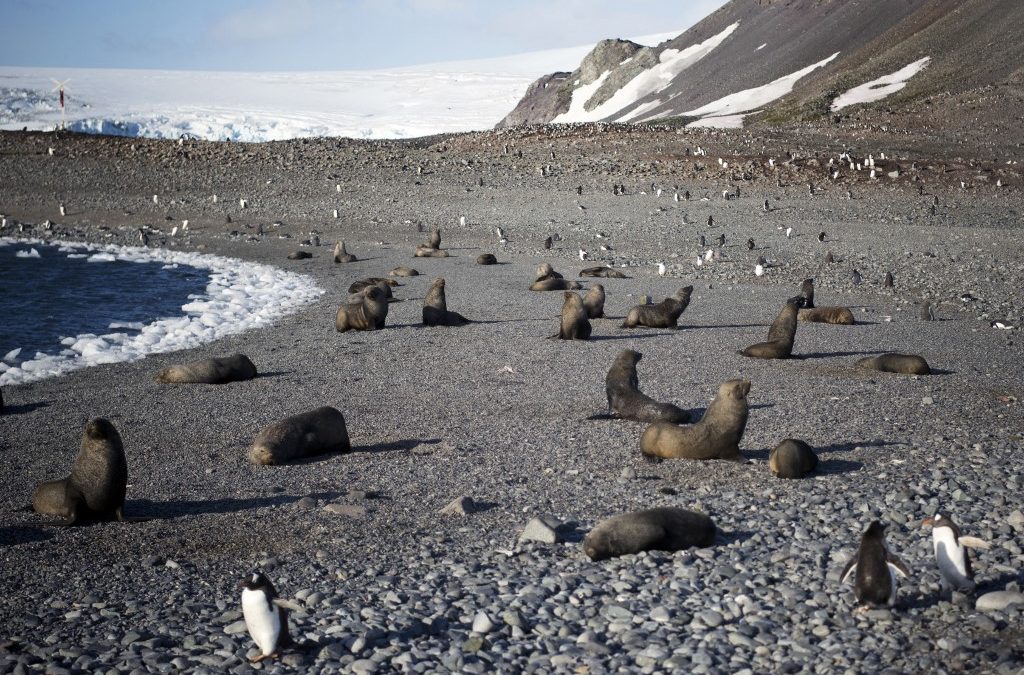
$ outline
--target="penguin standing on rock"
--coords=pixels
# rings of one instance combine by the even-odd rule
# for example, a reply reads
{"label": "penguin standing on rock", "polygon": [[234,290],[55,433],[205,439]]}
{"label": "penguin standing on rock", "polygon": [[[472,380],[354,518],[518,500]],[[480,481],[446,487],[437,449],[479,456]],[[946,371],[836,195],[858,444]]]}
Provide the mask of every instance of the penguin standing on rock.
{"label": "penguin standing on rock", "polygon": [[872,607],[893,606],[896,596],[896,573],[908,579],[910,571],[901,560],[887,549],[885,541],[885,526],[878,521],[873,521],[862,536],[857,554],[849,560],[841,575],[840,582],[844,584],[851,574],[855,574],[855,595],[861,606],[857,611],[863,611]]}
{"label": "penguin standing on rock", "polygon": [[990,547],[988,543],[975,537],[962,536],[959,528],[953,521],[941,514],[936,515],[923,521],[922,526],[931,526],[935,557],[942,579],[941,585],[944,592],[961,591],[973,591],[975,587],[974,576],[967,547],[986,549]]}
{"label": "penguin standing on rock", "polygon": [[288,631],[287,610],[279,604],[274,586],[266,576],[258,572],[241,582],[243,616],[249,633],[261,651],[261,655],[251,660],[255,663],[278,655],[281,648],[293,644]]}

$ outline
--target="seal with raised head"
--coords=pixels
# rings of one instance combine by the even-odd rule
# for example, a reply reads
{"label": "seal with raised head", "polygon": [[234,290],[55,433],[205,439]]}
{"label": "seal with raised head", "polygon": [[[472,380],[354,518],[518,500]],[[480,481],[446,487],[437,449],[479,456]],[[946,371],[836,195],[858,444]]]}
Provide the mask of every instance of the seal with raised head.
{"label": "seal with raised head", "polygon": [[812,309],[815,307],[814,302],[814,282],[813,278],[808,278],[803,281],[801,287],[800,295],[804,300],[803,308]]}
{"label": "seal with raised head", "polygon": [[678,426],[663,422],[654,423],[645,430],[640,439],[640,448],[643,455],[650,458],[722,459],[734,461],[746,460],[738,446],[744,432],[748,416],[748,406],[747,397],[751,384],[749,380],[733,379],[721,384],[717,394],[699,422],[691,426]]}
{"label": "seal with raised head", "polygon": [[445,291],[445,279],[439,277],[433,281],[432,285],[425,297],[422,312],[423,323],[428,326],[461,326],[471,322],[467,318],[456,312],[447,311]]}
{"label": "seal with raised head", "polygon": [[798,311],[797,317],[798,321],[832,324],[835,325],[855,325],[855,320],[852,312],[848,307],[834,306],[828,306],[824,307],[816,307],[812,309],[802,308]]}
{"label": "seal with raised head", "polygon": [[407,277],[418,276],[419,272],[412,268],[405,266],[399,266],[389,272],[389,276]]}
{"label": "seal with raised head", "polygon": [[559,332],[554,337],[565,340],[585,340],[589,339],[592,329],[581,297],[576,292],[564,291],[564,301],[561,313]]}
{"label": "seal with raised head", "polygon": [[716,527],[712,519],[703,513],[670,507],[662,507],[616,515],[599,522],[585,537],[583,547],[585,554],[594,561],[645,551],[666,551],[673,552],[692,547],[706,547],[714,543]]}
{"label": "seal with raised head", "polygon": [[72,525],[89,520],[112,520],[125,521],[124,506],[128,476],[127,461],[121,437],[115,427],[106,419],[94,418],[87,423],[82,438],[81,448],[72,466],[70,474],[64,479],[43,482],[35,490],[32,497],[32,509],[38,513],[63,519],[55,525]]}
{"label": "seal with raised head", "polygon": [[538,265],[535,275],[535,281],[541,281],[545,279],[553,277],[554,278],[562,279],[563,275],[555,271],[550,263],[544,262]]}
{"label": "seal with raised head", "polygon": [[380,288],[376,286],[371,286],[362,291],[359,302],[352,302],[339,308],[336,317],[336,329],[340,332],[345,332],[349,330],[357,330],[370,331],[384,328],[388,309],[388,302]]}
{"label": "seal with raised head", "polygon": [[580,271],[578,277],[595,277],[608,278],[625,279],[629,278],[624,274],[608,266],[601,266],[595,267],[586,268]]}
{"label": "seal with raised head", "polygon": [[772,474],[781,478],[792,479],[800,478],[814,471],[818,464],[818,459],[813,449],[806,442],[796,439],[785,439],[772,450],[769,457],[769,467]]}
{"label": "seal with raised head", "polygon": [[589,319],[604,318],[605,290],[601,284],[593,284],[583,296],[583,302]]}
{"label": "seal with raised head", "polygon": [[485,253],[479,255],[476,260],[477,265],[497,265],[497,260],[495,255],[491,253]]}
{"label": "seal with raised head", "polygon": [[196,383],[209,384],[223,384],[254,379],[258,374],[255,366],[249,358],[242,354],[234,354],[230,356],[214,358],[178,365],[171,366],[159,372],[154,378],[154,382],[162,384]]}
{"label": "seal with raised head", "polygon": [[440,229],[435,228],[432,232],[429,240],[426,246],[433,249],[439,249],[441,241]]}
{"label": "seal with raised head", "polygon": [[339,240],[336,245],[333,252],[333,259],[334,263],[349,263],[357,261],[356,256],[347,252],[345,244],[343,240]]}
{"label": "seal with raised head", "polygon": [[797,325],[797,313],[803,302],[801,295],[788,299],[786,304],[773,322],[769,329],[767,341],[750,346],[738,352],[742,355],[754,358],[771,359],[779,359],[791,357]]}
{"label": "seal with raised head", "polygon": [[898,353],[889,353],[876,356],[862,358],[856,362],[855,367],[863,369],[869,369],[884,372],[913,375],[927,375],[932,373],[928,363],[922,356]]}
{"label": "seal with raised head", "polygon": [[626,348],[615,359],[606,377],[606,392],[609,410],[622,418],[651,423],[660,421],[675,424],[688,423],[691,419],[690,413],[672,404],[659,402],[647,396],[640,391],[636,365],[642,357],[642,353]]}
{"label": "seal with raised head", "polygon": [[655,328],[672,328],[677,327],[678,319],[688,306],[694,286],[688,286],[680,289],[672,296],[655,305],[637,305],[630,309],[624,322],[620,328],[633,328],[639,326]]}
{"label": "seal with raised head", "polygon": [[257,436],[249,450],[249,459],[254,465],[276,465],[303,458],[331,452],[348,453],[351,448],[344,417],[341,412],[332,407],[324,406],[308,412],[284,418],[266,428]]}

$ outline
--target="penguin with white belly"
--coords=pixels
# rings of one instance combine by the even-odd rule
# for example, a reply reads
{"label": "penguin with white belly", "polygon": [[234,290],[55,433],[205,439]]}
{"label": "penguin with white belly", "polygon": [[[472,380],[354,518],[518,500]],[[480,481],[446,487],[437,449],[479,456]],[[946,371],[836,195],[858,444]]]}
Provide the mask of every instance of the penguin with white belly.
{"label": "penguin with white belly", "polygon": [[960,591],[969,592],[975,589],[974,575],[967,547],[982,549],[990,548],[988,543],[976,537],[963,536],[958,526],[949,518],[939,513],[923,521],[922,526],[931,526],[935,558],[942,578],[941,585],[944,592]]}
{"label": "penguin with white belly", "polygon": [[278,604],[275,588],[268,578],[258,571],[241,583],[243,616],[249,633],[261,651],[261,655],[251,660],[255,663],[279,655],[280,649],[293,644],[288,631],[287,610]]}

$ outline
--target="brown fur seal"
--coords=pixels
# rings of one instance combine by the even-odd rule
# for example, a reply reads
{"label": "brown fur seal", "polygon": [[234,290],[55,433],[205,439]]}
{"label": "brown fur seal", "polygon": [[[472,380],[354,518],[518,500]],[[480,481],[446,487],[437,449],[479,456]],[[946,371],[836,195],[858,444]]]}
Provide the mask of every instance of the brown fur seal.
{"label": "brown fur seal", "polygon": [[106,419],[96,418],[88,421],[83,434],[81,448],[75,459],[69,476],[65,479],[42,482],[32,495],[32,507],[37,513],[62,518],[60,522],[51,524],[72,525],[82,520],[125,520],[124,505],[128,477],[127,462],[121,437],[115,427]]}
{"label": "brown fur seal", "polygon": [[336,244],[333,253],[333,261],[336,263],[350,263],[358,260],[356,256],[347,252],[344,241],[340,240]]}
{"label": "brown fur seal", "polygon": [[596,267],[586,268],[580,271],[578,277],[593,277],[610,278],[625,279],[629,277],[611,267],[603,266],[601,267]]}
{"label": "brown fur seal", "polygon": [[678,319],[688,306],[692,292],[694,286],[688,286],[680,289],[672,296],[655,305],[637,305],[630,310],[621,328],[633,328],[639,326],[658,328],[677,327]]}
{"label": "brown fur seal", "polygon": [[392,287],[401,286],[396,280],[377,277],[371,277],[354,282],[350,285],[348,292],[351,294],[357,294],[372,286],[379,288],[387,299],[393,298]]}
{"label": "brown fur seal", "polygon": [[284,418],[260,432],[249,451],[249,459],[255,465],[272,465],[285,463],[297,459],[332,452],[350,452],[351,446],[344,418],[341,412],[332,407],[325,406],[308,412]]}
{"label": "brown fur seal", "polygon": [[899,374],[926,375],[931,374],[930,366],[922,356],[897,353],[889,353],[881,355],[863,358],[857,361],[855,367]]}
{"label": "brown fur seal", "polygon": [[460,314],[447,310],[445,291],[445,278],[438,278],[433,281],[432,285],[425,298],[422,313],[423,323],[428,326],[460,326],[471,322]]}
{"label": "brown fur seal", "polygon": [[785,439],[771,451],[769,459],[769,467],[772,474],[781,478],[794,479],[800,478],[814,471],[818,464],[818,459],[813,449],[803,441],[795,439]]}
{"label": "brown fur seal", "polygon": [[414,257],[449,257],[449,251],[437,249],[424,245],[419,245],[414,252]]}
{"label": "brown fur seal", "polygon": [[569,281],[559,277],[547,277],[547,278],[535,281],[531,285],[529,290],[534,291],[578,290],[583,287],[580,283],[573,281]]}
{"label": "brown fur seal", "polygon": [[725,382],[719,388],[718,393],[699,422],[691,426],[682,427],[662,422],[654,423],[646,429],[640,440],[641,452],[648,457],[699,459],[722,459],[740,461],[745,459],[739,449],[739,443],[744,432],[748,416],[748,406],[747,397],[751,384],[748,380],[733,379]]}
{"label": "brown fur seal", "polygon": [[562,307],[559,332],[554,337],[565,340],[585,340],[589,339],[592,329],[581,297],[575,292],[567,291],[563,294],[565,299]]}
{"label": "brown fur seal", "polygon": [[257,369],[250,359],[242,354],[235,354],[230,356],[203,360],[181,365],[173,365],[161,371],[154,377],[154,382],[163,384],[178,383],[226,384],[231,382],[251,380],[257,376]]}
{"label": "brown fur seal", "polygon": [[384,327],[388,309],[388,303],[382,291],[376,286],[372,286],[362,291],[361,301],[350,303],[339,308],[336,317],[336,329],[340,332],[345,332],[349,330],[376,330]]}
{"label": "brown fur seal", "polygon": [[688,423],[691,418],[688,412],[668,403],[660,403],[640,392],[636,365],[643,355],[633,350],[625,349],[617,356],[606,377],[606,392],[609,409],[622,418],[651,423],[660,421],[675,424]]}
{"label": "brown fur seal", "polygon": [[770,327],[767,341],[750,346],[738,352],[742,355],[754,358],[773,359],[789,358],[792,352],[797,324],[797,313],[803,301],[802,297],[798,296],[789,299]]}
{"label": "brown fur seal", "polygon": [[587,314],[588,318],[592,319],[604,317],[605,290],[601,284],[595,284],[584,294],[583,301]]}
{"label": "brown fur seal", "polygon": [[814,280],[809,278],[804,280],[802,283],[800,295],[804,300],[803,307],[807,309],[814,309]]}
{"label": "brown fur seal", "polygon": [[562,279],[563,275],[555,271],[549,263],[545,262],[538,265],[535,276],[535,281],[540,281],[550,277]]}
{"label": "brown fur seal", "polygon": [[407,277],[418,276],[419,272],[415,269],[404,266],[400,266],[390,271],[389,276]]}
{"label": "brown fur seal", "polygon": [[845,307],[837,306],[831,306],[827,307],[818,307],[811,309],[800,309],[797,317],[799,321],[831,324],[838,325],[854,325],[855,321],[854,316],[851,310]]}
{"label": "brown fur seal", "polygon": [[497,265],[497,260],[494,254],[488,253],[484,253],[486,254],[481,254],[477,257],[476,262],[479,265]]}
{"label": "brown fur seal", "polygon": [[714,542],[716,527],[711,518],[702,513],[678,508],[662,507],[617,515],[601,521],[588,534],[584,540],[583,549],[587,556],[594,561],[651,550],[672,552],[696,546],[703,547],[709,546]]}
{"label": "brown fur seal", "polygon": [[313,257],[311,253],[304,251],[299,250],[292,253],[287,256],[289,260],[301,260],[308,259]]}
{"label": "brown fur seal", "polygon": [[441,241],[440,229],[434,229],[426,246],[432,249],[439,249]]}

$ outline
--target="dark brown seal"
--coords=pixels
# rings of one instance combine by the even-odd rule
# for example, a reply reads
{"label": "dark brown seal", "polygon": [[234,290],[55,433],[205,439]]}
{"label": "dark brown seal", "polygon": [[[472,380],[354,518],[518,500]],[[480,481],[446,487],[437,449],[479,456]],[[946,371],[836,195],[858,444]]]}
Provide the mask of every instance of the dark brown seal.
{"label": "dark brown seal", "polygon": [[440,229],[434,229],[428,242],[426,246],[432,249],[440,249],[441,238]]}
{"label": "dark brown seal", "polygon": [[336,329],[340,332],[345,332],[349,330],[359,330],[370,331],[384,328],[388,309],[388,303],[382,291],[376,286],[371,286],[364,290],[359,301],[350,303],[339,308],[336,317]]}
{"label": "dark brown seal", "polygon": [[856,362],[855,367],[899,374],[926,375],[931,374],[931,370],[926,360],[922,356],[898,353],[889,353],[861,359]]}
{"label": "dark brown seal", "polygon": [[801,478],[815,470],[818,464],[818,459],[813,449],[806,442],[796,439],[785,439],[772,450],[769,457],[769,467],[772,474],[781,478],[792,479]]}
{"label": "dark brown seal", "polygon": [[592,329],[581,297],[576,292],[566,291],[564,295],[564,301],[561,313],[559,333],[553,337],[565,340],[585,340],[589,339]]}
{"label": "dark brown seal", "polygon": [[347,291],[351,294],[357,294],[362,292],[367,288],[374,286],[380,289],[384,295],[385,299],[390,299],[394,297],[391,288],[401,286],[396,280],[392,279],[377,277],[372,277],[353,282]]}
{"label": "dark brown seal", "polygon": [[578,282],[566,280],[560,277],[555,277],[551,276],[532,283],[529,290],[534,291],[576,290],[582,289],[582,285]]}
{"label": "dark brown seal", "polygon": [[605,290],[601,284],[593,284],[583,296],[583,302],[589,319],[604,318]]}
{"label": "dark brown seal", "polygon": [[304,251],[299,250],[292,253],[287,256],[289,260],[301,260],[308,259],[313,257],[311,253]]}
{"label": "dark brown seal", "polygon": [[694,286],[688,286],[680,289],[672,296],[655,305],[638,305],[631,308],[621,328],[633,328],[639,326],[658,328],[677,327],[678,319],[688,306]]}
{"label": "dark brown seal", "polygon": [[230,356],[208,359],[180,365],[173,365],[161,371],[154,377],[154,382],[163,384],[176,383],[226,384],[231,382],[251,380],[257,376],[257,369],[250,359],[242,354],[235,354]]}
{"label": "dark brown seal", "polygon": [[326,406],[308,412],[284,418],[260,432],[249,450],[249,459],[255,465],[276,465],[302,458],[332,452],[349,452],[351,447],[344,418],[341,412],[332,407]]}
{"label": "dark brown seal", "polygon": [[812,309],[815,307],[814,302],[814,280],[811,278],[803,280],[800,295],[804,300],[803,308]]}
{"label": "dark brown seal", "polygon": [[356,256],[347,252],[344,241],[340,240],[336,244],[333,253],[333,262],[341,264],[354,262],[358,260]]}
{"label": "dark brown seal", "polygon": [[849,308],[838,306],[829,306],[827,307],[816,307],[812,309],[800,309],[797,317],[799,321],[831,324],[836,325],[854,325],[855,321],[853,313]]}
{"label": "dark brown seal", "polygon": [[717,528],[711,518],[702,513],[679,508],[661,507],[613,516],[598,523],[584,539],[583,548],[587,556],[594,561],[651,550],[673,552],[692,547],[706,547],[714,543]]}
{"label": "dark brown seal", "polygon": [[407,277],[418,276],[419,272],[415,269],[404,266],[399,266],[392,270],[389,274],[389,276]]}
{"label": "dark brown seal", "polygon": [[476,260],[477,265],[497,265],[497,260],[494,254],[490,253],[485,253],[479,255]]}
{"label": "dark brown seal", "polygon": [[691,418],[689,413],[669,403],[661,403],[647,396],[640,391],[636,365],[643,355],[633,350],[625,349],[617,356],[606,377],[606,392],[609,409],[620,417],[650,423],[662,421],[674,424],[688,423]]}
{"label": "dark brown seal", "polygon": [[428,326],[461,326],[471,322],[459,313],[447,311],[445,291],[445,278],[438,278],[433,281],[432,285],[425,298],[422,313],[423,323]]}
{"label": "dark brown seal", "polygon": [[745,459],[739,449],[739,443],[744,432],[748,416],[747,396],[751,386],[748,380],[732,379],[720,385],[718,393],[699,422],[691,426],[682,427],[662,422],[654,423],[645,430],[639,442],[643,455],[650,457],[700,459],[721,459],[740,461]]}
{"label": "dark brown seal", "polygon": [[778,359],[791,357],[797,324],[797,313],[803,302],[803,298],[798,296],[789,299],[770,327],[767,341],[750,346],[738,352],[742,355],[754,358],[771,359]]}
{"label": "dark brown seal", "polygon": [[124,505],[128,477],[127,462],[122,440],[116,428],[106,419],[96,418],[88,421],[83,434],[81,448],[66,479],[42,482],[32,495],[32,508],[39,514],[58,517],[62,521],[51,524],[70,525],[89,520],[125,520]]}
{"label": "dark brown seal", "polygon": [[618,271],[610,267],[604,266],[597,267],[585,268],[579,272],[579,277],[594,277],[609,278],[623,279],[630,278]]}
{"label": "dark brown seal", "polygon": [[419,245],[414,252],[414,257],[449,257],[449,251],[434,248],[424,245]]}

